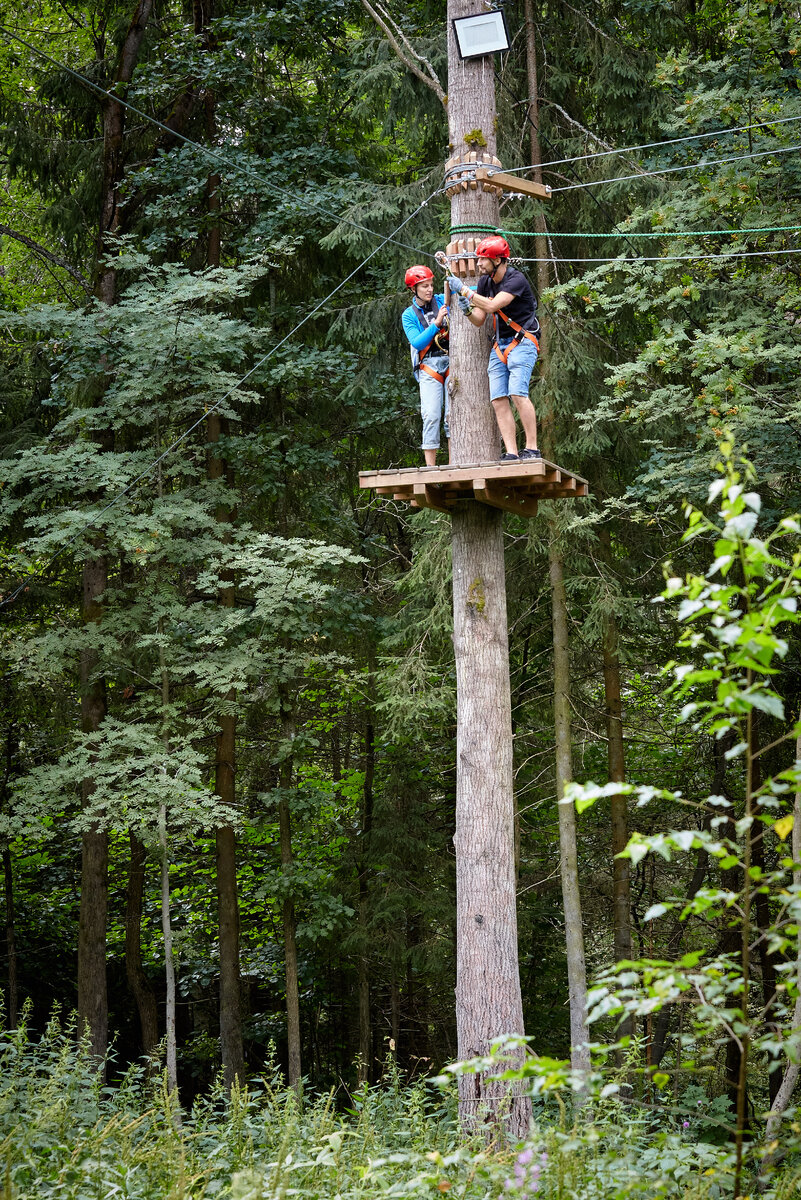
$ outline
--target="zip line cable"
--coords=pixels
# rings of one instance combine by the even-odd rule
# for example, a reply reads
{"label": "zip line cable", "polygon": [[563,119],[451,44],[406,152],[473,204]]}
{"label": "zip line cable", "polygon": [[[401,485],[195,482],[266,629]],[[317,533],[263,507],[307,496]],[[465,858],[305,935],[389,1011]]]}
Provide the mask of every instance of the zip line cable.
{"label": "zip line cable", "polygon": [[801,150],[801,144],[791,146],[774,148],[770,150],[711,160],[699,160],[695,162],[647,172],[639,172],[629,175],[609,178],[601,180],[592,180],[551,189],[553,194],[559,193],[580,188],[587,188],[599,186],[604,184],[634,180],[642,180],[671,173],[742,161]]}
{"label": "zip line cable", "polygon": [[614,149],[542,163],[512,168],[503,168],[509,173],[516,173],[532,170],[539,166],[544,168],[591,160],[617,154],[626,154],[709,138],[717,137],[784,124],[801,120],[801,114],[795,116],[762,121],[742,126],[644,144]]}
{"label": "zip line cable", "polygon": [[[251,167],[237,165],[220,153],[185,136],[90,79],[55,59],[6,27],[0,24],[0,31],[26,47],[58,69],[63,71],[96,93],[115,101],[123,107],[186,145],[194,148],[234,172],[255,178],[266,188],[283,196],[284,190],[264,179],[262,175]],[[383,237],[380,233],[357,222],[344,217],[318,203],[304,199],[298,203],[344,224],[378,238]],[[391,238],[389,240],[403,248],[430,258],[435,255]],[[385,239],[381,246],[387,244]]]}
{"label": "zip line cable", "polygon": [[0,599],[0,610],[10,605],[37,579],[41,578],[67,549],[97,523],[103,515],[111,509],[149,475],[201,424],[228,399],[288,341],[387,244],[394,239],[394,234],[399,232],[421,212],[439,192],[439,188],[428,197],[387,236],[370,253],[313,308],[273,347],[265,354],[227,391],[177,438],[147,467],[142,471],[89,521],[64,543],[40,570],[21,581],[10,595]]}
{"label": "zip line cable", "polygon": [[801,253],[801,248],[782,248],[773,250],[748,251],[729,253],[705,253],[678,255],[650,256],[639,255],[632,257],[621,255],[610,257],[567,258],[550,256],[545,258],[514,257],[516,262],[531,263],[546,262],[591,263],[618,262],[622,265],[638,262],[658,262],[716,260],[727,260],[751,257],[761,257],[785,255],[795,255]]}
{"label": "zip line cable", "polygon": [[[613,227],[628,243],[632,250],[636,252],[636,247],[629,241],[626,233],[619,230],[614,218],[605,204],[591,191],[587,194],[599,210],[612,220]],[[494,73],[497,81],[509,94],[517,104],[523,103],[520,97],[505,81],[497,69]],[[527,105],[526,112],[526,120],[537,135],[538,139],[544,140],[551,148],[553,144],[546,134],[542,133],[531,117]],[[571,173],[576,179],[576,171],[571,166]],[[542,236],[549,236],[547,233]]]}
{"label": "zip line cable", "polygon": [[[585,231],[565,232],[547,231],[550,238],[616,238],[622,236],[631,237],[668,239],[682,237],[702,237],[724,235],[735,235],[801,231],[801,225],[789,226],[731,228],[708,230],[700,230],[626,231],[625,235],[614,232],[589,232]],[[535,232],[498,229],[490,229],[490,232],[511,237],[533,237],[542,236]]]}

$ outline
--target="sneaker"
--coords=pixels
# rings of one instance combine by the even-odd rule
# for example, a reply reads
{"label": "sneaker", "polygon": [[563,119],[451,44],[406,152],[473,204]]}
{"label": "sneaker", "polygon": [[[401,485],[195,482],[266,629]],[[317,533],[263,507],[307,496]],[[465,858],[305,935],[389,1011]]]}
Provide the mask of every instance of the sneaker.
{"label": "sneaker", "polygon": [[519,461],[519,457],[521,457],[516,454],[507,452],[500,456],[499,462],[506,462]]}
{"label": "sneaker", "polygon": [[542,459],[542,454],[540,450],[536,448],[530,448],[526,447],[520,452],[519,457],[522,460]]}

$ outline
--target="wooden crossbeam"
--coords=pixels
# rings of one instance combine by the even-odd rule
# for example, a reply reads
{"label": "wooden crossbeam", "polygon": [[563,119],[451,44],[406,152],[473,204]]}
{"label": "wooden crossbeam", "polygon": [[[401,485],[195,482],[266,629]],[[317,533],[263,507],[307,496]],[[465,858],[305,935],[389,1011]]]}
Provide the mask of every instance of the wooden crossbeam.
{"label": "wooden crossbeam", "polygon": [[448,513],[450,511],[445,500],[445,497],[440,489],[422,482],[413,484],[413,489],[414,503],[422,507],[424,506],[440,512]]}
{"label": "wooden crossbeam", "polygon": [[510,174],[485,167],[476,167],[475,179],[479,181],[489,180],[494,185],[501,188],[506,192],[512,192],[543,199],[551,199],[552,189],[548,186]]}
{"label": "wooden crossbeam", "polygon": [[484,503],[496,508],[521,515],[534,517],[537,513],[537,501],[531,497],[488,485],[486,481],[481,479],[474,479],[473,484],[475,497]]}

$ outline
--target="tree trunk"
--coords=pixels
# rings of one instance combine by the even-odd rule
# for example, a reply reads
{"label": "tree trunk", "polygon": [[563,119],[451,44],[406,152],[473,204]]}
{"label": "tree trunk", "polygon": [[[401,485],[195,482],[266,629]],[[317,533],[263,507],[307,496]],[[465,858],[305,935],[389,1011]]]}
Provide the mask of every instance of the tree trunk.
{"label": "tree trunk", "polygon": [[[759,935],[757,944],[760,966],[763,1000],[763,1017],[777,1038],[781,1036],[781,1029],[771,1017],[777,998],[776,958],[769,952],[767,931],[771,923],[768,896],[757,888],[754,898],[754,908]],[[756,819],[750,831],[752,864],[761,871],[765,871],[765,855],[764,842],[767,826]],[[760,722],[755,715],[752,722],[752,786],[755,796],[761,785],[761,769],[759,757]],[[768,1086],[771,1106],[776,1099],[781,1083],[781,1072],[778,1068],[768,1073]],[[755,802],[755,810],[760,816],[763,812],[757,798]]]}
{"label": "tree trunk", "polygon": [[[218,927],[220,970],[220,1032],[223,1072],[226,1089],[230,1090],[238,1080],[243,1083],[245,1069],[241,1022],[241,998],[239,960],[239,918],[236,864],[236,838],[234,829],[228,824],[216,830],[216,881],[218,904]],[[235,803],[236,718],[233,714],[222,712],[218,718],[219,731],[215,747],[215,791],[222,804],[232,810]],[[214,412],[208,417],[207,434],[210,445],[207,474],[210,481],[221,479],[226,465],[213,449],[221,434],[219,417]],[[220,588],[219,603],[228,609],[234,605],[234,584]],[[231,514],[224,508],[218,506],[217,521],[229,522]],[[231,691],[221,698],[225,706],[233,703],[237,696]]]}
{"label": "tree trunk", "polygon": [[[108,836],[97,824],[82,834],[81,890],[78,945],[78,1011],[80,1031],[87,1031],[93,1053],[99,1058],[105,1059],[108,1031],[108,1011],[105,957],[108,890]],[[124,142],[125,110],[117,97],[104,100],[103,119],[103,174],[94,289],[97,299],[112,306],[117,300],[117,271],[113,258],[109,256],[109,236],[120,230],[119,189],[124,175]],[[80,670],[82,731],[97,732],[107,713],[105,682],[98,674],[99,658],[96,650],[88,644],[81,653]],[[115,79],[116,94],[123,98],[133,74],[154,0],[139,0],[120,52]],[[96,552],[88,557],[83,566],[83,625],[100,625],[103,610],[98,602],[108,583],[107,562],[101,539],[95,539]],[[87,804],[95,784],[89,778],[82,785],[82,803]],[[106,449],[111,447],[112,435],[105,430],[93,434]]]}
{"label": "tree trunk", "polygon": [[180,1112],[177,1104],[178,1094],[176,1021],[176,977],[170,905],[169,847],[167,834],[166,807],[161,805],[159,811],[159,833],[162,929],[164,941],[166,997],[165,1002],[166,1062],[168,1092],[176,1103],[173,1115],[176,1124],[181,1125]]}
{"label": "tree trunk", "polygon": [[129,834],[130,862],[126,893],[126,917],[125,962],[128,984],[137,1006],[140,1022],[143,1053],[150,1056],[158,1043],[158,1017],[155,993],[142,967],[141,939],[142,904],[145,878],[146,850],[140,839],[131,830]]}
{"label": "tree trunk", "polygon": [[360,943],[358,971],[359,1013],[359,1082],[367,1082],[370,1078],[373,1058],[368,947],[369,861],[369,845],[372,828],[373,808],[373,786],[375,763],[373,713],[373,664],[371,660],[368,687],[368,710],[364,737],[365,759],[360,861],[359,866],[359,909]]}
{"label": "tree trunk", "polygon": [[[106,970],[106,940],[108,889],[108,834],[96,824],[82,834],[81,876],[78,949],[78,1013],[80,1034],[88,1036],[92,1052],[101,1061],[107,1053],[108,1013]],[[97,732],[106,716],[106,690],[104,678],[97,676],[99,657],[95,649],[88,645],[80,653],[80,669],[82,730],[86,733]],[[83,564],[83,622],[87,629],[97,628],[102,618],[102,608],[97,599],[105,591],[107,584],[107,559],[102,553]],[[82,803],[87,805],[94,789],[94,781],[88,777],[82,783]]]}
{"label": "tree trunk", "polygon": [[571,1065],[577,1071],[588,1071],[590,1066],[589,1037],[586,1021],[587,995],[586,970],[577,853],[575,808],[572,803],[563,803],[564,789],[572,777],[571,725],[569,696],[570,680],[567,611],[562,554],[559,548],[555,524],[551,522],[549,546],[549,570],[552,595],[554,670],[554,709],[556,788],[559,818],[560,864],[565,924],[571,1039]]}
{"label": "tree trunk", "polygon": [[[283,904],[283,933],[284,939],[287,1024],[288,1073],[288,1085],[299,1093],[302,1079],[301,1038],[296,920],[293,891],[293,858],[289,791],[292,785],[293,763],[292,755],[288,754],[281,764],[279,783],[281,791],[278,808],[281,863],[285,889]],[[282,740],[291,742],[295,734],[294,722],[287,695],[282,695]]]}
{"label": "tree trunk", "polygon": [[[239,961],[239,917],[236,866],[236,837],[232,826],[217,829],[216,840],[219,950],[220,958],[220,1023],[221,1051],[225,1086],[228,1091],[238,1081],[243,1083],[245,1070],[241,1023],[241,991]],[[236,717],[230,713],[219,716],[219,733],[216,743],[215,768],[215,790],[222,803],[233,808],[235,800]],[[207,209],[210,218],[206,258],[208,267],[219,267],[221,259],[219,175],[214,172],[207,177]],[[213,450],[221,435],[223,425],[217,412],[210,414],[207,423],[207,436],[210,446],[207,468],[208,480],[213,481],[231,477],[224,462]],[[194,5],[196,31],[201,37],[205,49],[213,49],[213,43],[208,27],[213,15],[213,1]],[[210,90],[204,96],[207,141],[212,145],[216,137],[215,99]],[[224,608],[234,607],[235,590],[233,586],[220,588],[219,601]],[[217,507],[216,518],[219,523],[231,522],[233,514],[221,504]],[[233,691],[224,696],[224,704],[231,705],[236,698]]]}
{"label": "tree trunk", "polygon": [[7,1014],[8,1028],[11,1030],[16,1028],[18,1016],[18,993],[17,960],[15,933],[14,891],[12,861],[9,845],[5,844],[3,848],[3,864],[5,903],[5,930],[8,965],[7,972]]}
{"label": "tree trunk", "polygon": [[[8,1029],[16,1028],[18,1016],[18,983],[13,866],[10,845],[6,839],[2,847],[5,919],[4,923],[7,960],[7,980],[6,1003]],[[15,772],[15,762],[19,746],[18,724],[12,719],[9,723],[6,739],[5,756],[6,764],[0,797],[0,811],[5,813],[8,805],[11,780]],[[8,692],[16,698],[16,691],[12,689],[8,680],[4,679]]]}
{"label": "tree trunk", "polygon": [[[586,1019],[587,985],[576,844],[576,822],[574,806],[561,804],[565,786],[572,778],[571,731],[569,694],[570,680],[567,609],[564,582],[564,567],[556,522],[549,521],[549,572],[551,585],[554,652],[554,715],[556,762],[556,790],[559,817],[560,863],[565,921],[571,1037],[571,1065],[577,1070],[589,1069],[589,1051],[584,1048],[589,1041]],[[531,0],[525,0],[527,78],[529,95],[529,141],[534,181],[542,183],[537,60],[536,51],[536,30]],[[537,407],[541,409],[542,446],[546,457],[553,458],[555,437],[552,405],[548,401],[547,380],[543,377],[538,389]],[[535,217],[538,294],[542,294],[549,285],[547,228],[544,214]],[[544,313],[541,320],[540,355],[547,372],[550,326]]]}
{"label": "tree trunk", "polygon": [[[514,806],[511,713],[502,513],[474,501],[464,501],[452,514],[454,641],[457,684],[456,873],[457,895],[457,966],[456,1007],[459,1059],[486,1054],[491,1040],[502,1034],[520,1035],[524,1032],[518,958],[514,855]],[[483,329],[475,329],[454,310],[451,338],[451,461],[460,464],[498,459],[499,439],[488,391],[486,368],[489,345]],[[477,143],[492,156],[496,149],[496,116],[492,59],[460,60],[451,21],[475,10],[470,0],[448,0],[448,106],[451,153],[463,159]],[[465,1128],[474,1129],[485,1119],[494,1125],[502,1120],[512,1138],[523,1137],[529,1126],[531,1103],[514,1089],[478,1074],[462,1076],[459,1081],[459,1113]],[[451,216],[453,225],[498,224],[497,198],[479,188],[460,190],[452,197]]]}

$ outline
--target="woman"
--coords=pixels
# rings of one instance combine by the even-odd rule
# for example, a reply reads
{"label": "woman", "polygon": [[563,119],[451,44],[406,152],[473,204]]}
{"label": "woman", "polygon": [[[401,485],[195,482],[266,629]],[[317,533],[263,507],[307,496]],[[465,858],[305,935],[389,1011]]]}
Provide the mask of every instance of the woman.
{"label": "woman", "polygon": [[449,414],[449,397],[446,383],[449,363],[447,346],[448,332],[448,309],[444,303],[444,296],[434,294],[433,272],[427,266],[413,265],[405,272],[405,284],[412,292],[412,302],[402,315],[403,330],[410,344],[413,370],[420,392],[420,405],[423,429],[421,446],[427,467],[435,466],[440,443],[440,426],[444,416],[445,437],[449,438],[448,418]]}

